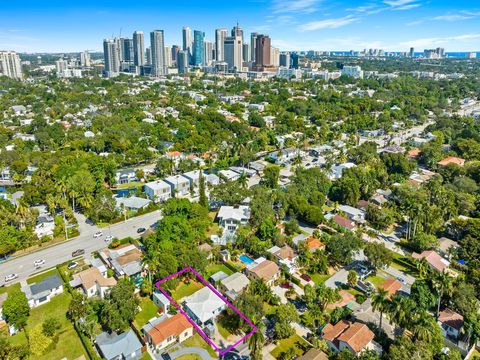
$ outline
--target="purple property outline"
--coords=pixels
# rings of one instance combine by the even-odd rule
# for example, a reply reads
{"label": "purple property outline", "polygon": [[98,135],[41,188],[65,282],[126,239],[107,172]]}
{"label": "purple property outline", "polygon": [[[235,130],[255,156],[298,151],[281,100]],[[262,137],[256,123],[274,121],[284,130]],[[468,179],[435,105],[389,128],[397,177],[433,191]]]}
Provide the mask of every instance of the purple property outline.
{"label": "purple property outline", "polygon": [[[208,343],[218,352],[220,356],[224,355],[250,336],[257,331],[257,327],[248,319],[209,283],[195,270],[191,267],[187,267],[167,277],[156,282],[156,286],[167,298],[177,309],[194,327],[197,331],[202,337]],[[251,326],[253,330],[244,336],[232,345],[222,351],[216,346],[200,328],[183,310],[169,294],[159,285],[187,271],[190,271],[194,273],[197,278],[200,279],[203,284],[209,288],[218,296],[229,306],[243,319]]]}

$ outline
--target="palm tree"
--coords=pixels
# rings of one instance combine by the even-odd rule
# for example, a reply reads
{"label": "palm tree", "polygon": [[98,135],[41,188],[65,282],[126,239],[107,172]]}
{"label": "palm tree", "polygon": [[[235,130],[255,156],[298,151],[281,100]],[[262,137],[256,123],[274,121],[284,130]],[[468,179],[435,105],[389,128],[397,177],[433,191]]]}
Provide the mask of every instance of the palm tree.
{"label": "palm tree", "polygon": [[242,189],[246,189],[248,184],[248,180],[247,176],[244,171],[240,176],[237,181],[238,183]]}
{"label": "palm tree", "polygon": [[376,293],[372,298],[372,307],[374,311],[378,311],[380,312],[380,316],[379,327],[382,328],[382,323],[383,313],[388,307],[389,302],[388,295],[388,291],[382,288],[378,288],[377,292]]}
{"label": "palm tree", "polygon": [[421,279],[425,279],[427,276],[430,269],[430,266],[426,259],[422,258],[421,260],[416,262],[416,267],[418,271],[420,280]]}
{"label": "palm tree", "polygon": [[422,311],[418,316],[416,320],[412,326],[412,332],[416,339],[431,343],[433,334],[431,330],[433,327],[438,326],[435,322],[434,318],[425,311]]}
{"label": "palm tree", "polygon": [[403,328],[409,326],[408,322],[411,320],[411,315],[413,312],[415,305],[413,301],[406,297],[397,295],[394,295],[391,302],[389,311],[391,315],[391,320],[398,326]]}
{"label": "palm tree", "polygon": [[438,320],[440,310],[441,302],[442,298],[445,293],[449,294],[452,288],[452,279],[448,273],[444,271],[436,274],[433,280],[434,287],[437,289],[438,296],[438,300],[436,317]]}
{"label": "palm tree", "polygon": [[257,331],[252,334],[248,339],[248,346],[251,351],[251,355],[252,359],[256,360],[262,358],[262,349],[265,342],[265,338],[264,333],[265,325],[261,319],[254,317],[251,322],[257,327]]}

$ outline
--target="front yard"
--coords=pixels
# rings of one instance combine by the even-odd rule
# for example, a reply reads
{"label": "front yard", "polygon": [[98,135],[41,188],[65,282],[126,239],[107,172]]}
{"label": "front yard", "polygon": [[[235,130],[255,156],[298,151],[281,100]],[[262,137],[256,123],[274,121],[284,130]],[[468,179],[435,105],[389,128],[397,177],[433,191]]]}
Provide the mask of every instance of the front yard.
{"label": "front yard", "polygon": [[310,346],[304,339],[296,334],[290,337],[279,341],[279,345],[270,353],[276,359],[280,358],[280,354],[281,354],[291,348],[293,348],[298,356],[302,355],[307,351]]}
{"label": "front yard", "polygon": [[218,353],[197,333],[196,332],[193,336],[181,343],[182,347],[199,347],[204,349],[207,350],[212,357],[218,357]]}
{"label": "front yard", "polygon": [[151,319],[157,316],[158,308],[153,302],[150,298],[142,298],[140,302],[141,311],[136,315],[134,322],[134,326],[139,330]]}
{"label": "front yard", "polygon": [[45,278],[52,275],[57,274],[60,276],[58,271],[57,268],[52,268],[52,269],[37,275],[35,275],[27,279],[27,284],[31,284],[39,282]]}

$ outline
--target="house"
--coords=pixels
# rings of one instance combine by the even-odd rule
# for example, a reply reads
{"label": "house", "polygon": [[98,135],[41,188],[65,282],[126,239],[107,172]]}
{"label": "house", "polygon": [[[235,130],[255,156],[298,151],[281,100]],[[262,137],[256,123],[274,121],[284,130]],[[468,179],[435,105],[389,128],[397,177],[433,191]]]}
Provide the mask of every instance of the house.
{"label": "house", "polygon": [[201,171],[199,170],[195,170],[193,171],[187,172],[182,175],[189,181],[190,189],[191,189],[195,192],[198,192],[199,187],[200,183],[200,179]]}
{"label": "house", "polygon": [[380,346],[373,341],[375,335],[366,325],[358,322],[353,323],[342,319],[341,321],[334,325],[328,324],[322,329],[322,337],[326,342],[329,349],[335,353],[347,350],[353,354],[358,355],[365,350],[370,350],[381,351]]}
{"label": "house", "polygon": [[116,183],[119,184],[127,184],[138,180],[135,169],[126,169],[124,170],[120,170],[116,171],[115,178]]}
{"label": "house", "polygon": [[169,184],[162,180],[155,180],[157,181],[150,182],[144,185],[144,191],[149,199],[155,202],[164,202],[172,197],[172,190],[170,184]]}
{"label": "house", "polygon": [[308,237],[308,236],[302,233],[298,234],[300,235],[297,235],[292,239],[293,243],[298,250],[300,243],[305,242]]}
{"label": "house", "polygon": [[239,179],[240,178],[240,174],[234,171],[228,169],[226,170],[221,170],[218,172],[221,179],[227,182],[231,181],[235,181]]}
{"label": "house", "polygon": [[332,221],[338,225],[339,226],[347,230],[354,230],[356,226],[354,222],[342,216],[337,214],[338,215],[333,216]]}
{"label": "house", "polygon": [[241,175],[246,175],[244,176],[250,177],[255,176],[257,172],[253,169],[249,169],[244,167],[239,167],[233,166],[229,169]]}
{"label": "house", "polygon": [[322,351],[318,349],[312,348],[303,355],[298,357],[297,360],[328,360],[328,355],[326,354]]}
{"label": "house", "polygon": [[452,338],[456,340],[460,337],[462,328],[464,324],[464,320],[463,316],[454,311],[450,309],[446,308],[446,309],[440,312],[439,316],[437,321],[440,326],[442,331],[442,335],[446,338]]}
{"label": "house", "polygon": [[248,206],[222,206],[219,211],[217,215],[217,219],[220,226],[224,229],[232,233],[234,233],[239,226],[247,224],[250,217],[250,210]]}
{"label": "house", "polygon": [[215,284],[228,277],[228,276],[225,272],[221,271],[218,271],[209,277],[209,281],[213,284],[215,285]]}
{"label": "house", "polygon": [[420,254],[414,252],[412,255],[413,258],[418,260],[425,259],[429,264],[431,268],[439,272],[443,272],[444,271],[450,266],[450,262],[447,260],[441,257],[437,252],[433,251],[425,251]]}
{"label": "house", "polygon": [[386,199],[384,195],[380,194],[376,194],[372,196],[370,200],[371,203],[379,207],[383,206],[387,201],[388,203],[388,199]]}
{"label": "house", "polygon": [[166,296],[163,293],[156,289],[153,293],[152,295],[152,299],[155,305],[160,309],[162,313],[166,313],[169,311],[170,307],[170,302]]}
{"label": "house", "polygon": [[193,336],[193,325],[181,314],[179,313],[171,317],[162,316],[162,317],[148,323],[142,329],[143,334],[144,332],[145,341],[154,351],[159,351],[175,343],[180,343]]}
{"label": "house", "polygon": [[330,171],[327,175],[329,179],[333,181],[342,177],[344,170],[357,166],[353,163],[349,162],[346,163],[332,166],[331,170]]}
{"label": "house", "polygon": [[216,316],[226,308],[226,303],[208,287],[204,287],[184,299],[183,305],[186,312],[198,325],[203,326],[208,322],[213,321]]}
{"label": "house", "polygon": [[351,220],[355,222],[362,223],[366,222],[365,221],[365,212],[351,206],[345,205],[339,205],[338,210],[342,212]]}
{"label": "house", "polygon": [[307,248],[310,252],[314,252],[318,250],[324,250],[325,248],[325,244],[324,244],[318,239],[312,236],[310,236],[306,239],[305,243]]}
{"label": "house", "polygon": [[190,190],[190,180],[180,175],[173,175],[175,176],[170,176],[164,179],[165,183],[169,184],[171,188],[172,196],[184,196],[188,194]]}
{"label": "house", "polygon": [[267,250],[270,253],[274,256],[277,262],[280,266],[285,265],[288,269],[290,273],[294,273],[296,270],[296,262],[297,256],[293,249],[289,245],[284,245],[282,248],[275,246]]}
{"label": "house", "polygon": [[220,183],[220,179],[217,175],[213,174],[210,174],[206,175],[206,181],[209,185],[214,186],[219,184]]}
{"label": "house", "polygon": [[101,273],[98,268],[92,267],[88,269],[73,275],[73,279],[69,284],[74,288],[81,288],[88,298],[95,296],[98,296],[103,299],[105,296],[117,282],[114,278],[110,278],[104,277]]}
{"label": "house", "polygon": [[446,166],[450,164],[455,164],[459,166],[463,167],[465,163],[465,159],[460,158],[451,156],[449,156],[445,158],[437,163],[440,166]]}
{"label": "house", "polygon": [[269,158],[277,164],[287,163],[288,162],[298,157],[302,157],[303,156],[303,152],[295,148],[286,148],[288,149],[283,149],[279,151],[275,152],[269,154]]}
{"label": "house", "polygon": [[153,200],[141,198],[136,196],[132,196],[130,197],[115,197],[116,207],[118,210],[122,210],[122,208],[128,211],[137,211],[141,209],[143,209],[149,206],[152,201]]}
{"label": "house", "polygon": [[381,284],[377,287],[384,289],[388,294],[388,298],[390,298],[395,294],[402,289],[402,283],[395,279],[387,279]]}
{"label": "house", "polygon": [[456,250],[460,248],[460,246],[457,242],[452,240],[445,237],[441,237],[440,239],[439,237],[439,243],[438,250],[441,256],[445,257],[447,259],[451,257],[451,253]]}
{"label": "house", "polygon": [[248,278],[242,273],[237,272],[221,280],[219,286],[220,290],[232,301],[247,288],[250,282]]}
{"label": "house", "polygon": [[48,208],[44,205],[35,207],[39,212],[39,214],[36,220],[36,224],[34,229],[34,233],[36,234],[39,239],[45,236],[53,236],[55,225],[54,219],[50,212],[46,209]]}
{"label": "house", "polygon": [[22,287],[20,291],[24,292],[28,300],[28,305],[32,308],[36,307],[49,302],[53,297],[63,292],[63,282],[58,274],[54,274],[49,276],[38,282],[33,284],[28,284]]}
{"label": "house", "polygon": [[110,334],[106,332],[103,332],[97,336],[95,338],[94,342],[101,356],[108,360],[136,360],[142,358],[142,345],[133,330],[129,330],[121,334],[118,334],[114,332]]}
{"label": "house", "polygon": [[251,280],[263,280],[267,285],[272,286],[276,280],[280,277],[280,269],[277,264],[271,261],[264,258],[260,258],[256,260],[245,269],[247,277]]}
{"label": "house", "polygon": [[134,244],[130,244],[122,246],[115,249],[105,249],[99,252],[99,255],[102,260],[107,265],[114,270],[115,276],[118,278],[125,276],[129,277],[132,280],[139,285],[142,280],[142,252]]}

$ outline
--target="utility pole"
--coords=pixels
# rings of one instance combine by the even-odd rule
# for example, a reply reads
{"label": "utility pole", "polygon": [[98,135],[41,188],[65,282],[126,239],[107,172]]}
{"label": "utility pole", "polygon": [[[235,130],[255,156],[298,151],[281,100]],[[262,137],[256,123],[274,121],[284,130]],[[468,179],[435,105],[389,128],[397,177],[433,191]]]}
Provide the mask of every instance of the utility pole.
{"label": "utility pole", "polygon": [[67,242],[68,240],[68,236],[67,221],[65,213],[65,209],[63,212],[64,226],[65,234]]}

